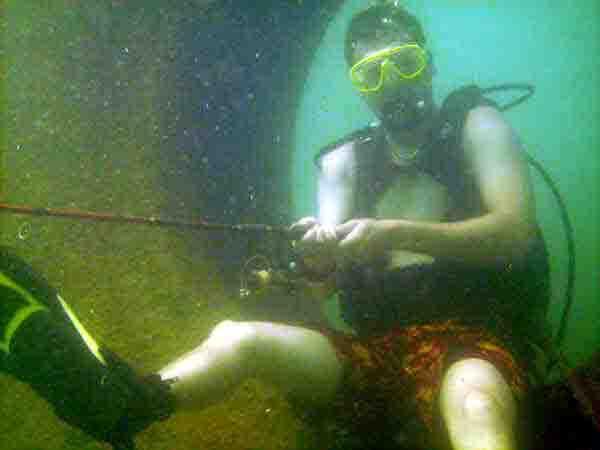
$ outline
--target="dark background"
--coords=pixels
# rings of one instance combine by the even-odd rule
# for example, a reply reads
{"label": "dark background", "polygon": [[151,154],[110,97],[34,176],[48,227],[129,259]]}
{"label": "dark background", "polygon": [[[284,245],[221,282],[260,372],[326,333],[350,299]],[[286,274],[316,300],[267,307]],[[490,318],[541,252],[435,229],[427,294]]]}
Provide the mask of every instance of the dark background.
{"label": "dark background", "polygon": [[[162,106],[167,109],[165,128],[174,134],[172,167],[185,170],[188,175],[178,179],[170,188],[175,196],[185,195],[188,209],[210,221],[225,223],[251,222],[273,224],[287,224],[296,218],[290,217],[290,168],[296,107],[312,55],[330,18],[341,0],[292,2],[279,0],[254,2],[226,1],[212,6],[203,14],[194,14],[194,5],[189,5],[190,13],[178,22],[172,81],[176,98],[162,98]],[[245,259],[262,246],[279,245],[263,240],[268,236],[225,233],[220,235],[214,234],[209,242],[210,251],[221,264],[225,273],[235,277]],[[178,215],[177,205],[167,214]]]}

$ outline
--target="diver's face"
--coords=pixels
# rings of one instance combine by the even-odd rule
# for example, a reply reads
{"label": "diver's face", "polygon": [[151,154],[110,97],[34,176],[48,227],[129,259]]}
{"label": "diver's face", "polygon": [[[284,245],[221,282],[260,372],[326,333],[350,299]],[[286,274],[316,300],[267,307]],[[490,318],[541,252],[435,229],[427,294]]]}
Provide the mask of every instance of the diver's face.
{"label": "diver's face", "polygon": [[[419,128],[433,116],[433,97],[431,83],[433,72],[430,61],[418,77],[407,79],[398,75],[395,70],[382,70],[381,84],[379,88],[368,92],[360,92],[360,94],[377,117],[381,120],[382,124],[388,131],[396,133],[407,133]],[[373,55],[384,53],[388,50],[400,47],[414,42],[409,35],[401,35],[392,40],[381,42],[376,45],[367,45],[358,43],[355,47],[353,58],[353,65]]]}

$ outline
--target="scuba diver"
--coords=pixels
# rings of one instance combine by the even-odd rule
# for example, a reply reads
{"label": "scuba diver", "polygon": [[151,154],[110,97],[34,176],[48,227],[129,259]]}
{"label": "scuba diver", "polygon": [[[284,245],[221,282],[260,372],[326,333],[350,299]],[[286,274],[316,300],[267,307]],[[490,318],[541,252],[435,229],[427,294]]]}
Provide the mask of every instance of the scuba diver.
{"label": "scuba diver", "polygon": [[[383,2],[353,16],[346,35],[345,56],[353,86],[380,122],[355,132],[324,148],[318,155],[318,217],[304,217],[290,227],[291,232],[300,234],[298,269],[324,300],[335,292],[343,318],[352,331],[347,333],[264,322],[222,322],[199,347],[159,371],[181,406],[201,407],[220,399],[246,377],[259,377],[276,385],[303,411],[309,411],[321,428],[319,447],[330,449],[396,449],[513,450],[525,448],[529,391],[544,377],[544,358],[549,338],[545,317],[549,297],[548,264],[545,246],[536,218],[527,161],[518,137],[501,113],[505,109],[485,96],[486,91],[471,85],[452,92],[439,108],[433,102],[432,81],[436,70],[420,23],[397,2]],[[275,287],[262,290],[268,296]]]}
{"label": "scuba diver", "polygon": [[55,413],[67,423],[84,431],[98,440],[108,442],[117,450],[134,450],[134,435],[154,421],[166,418],[174,408],[174,400],[167,385],[155,375],[141,376],[109,349],[98,345],[82,325],[60,294],[27,264],[6,247],[0,247],[0,370],[31,386],[33,390],[51,404]]}

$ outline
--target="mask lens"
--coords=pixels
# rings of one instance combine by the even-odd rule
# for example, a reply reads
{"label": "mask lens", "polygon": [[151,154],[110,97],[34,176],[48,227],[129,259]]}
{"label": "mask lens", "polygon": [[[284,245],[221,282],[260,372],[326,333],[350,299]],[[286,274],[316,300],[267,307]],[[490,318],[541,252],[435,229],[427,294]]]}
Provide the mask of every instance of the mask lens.
{"label": "mask lens", "polygon": [[424,68],[426,63],[424,52],[420,48],[407,48],[389,56],[389,60],[393,65],[396,71],[404,78],[413,78],[419,75]]}
{"label": "mask lens", "polygon": [[381,80],[382,70],[382,61],[376,60],[368,61],[355,71],[355,78],[359,83],[360,87],[363,87],[369,89],[373,89],[377,87]]}

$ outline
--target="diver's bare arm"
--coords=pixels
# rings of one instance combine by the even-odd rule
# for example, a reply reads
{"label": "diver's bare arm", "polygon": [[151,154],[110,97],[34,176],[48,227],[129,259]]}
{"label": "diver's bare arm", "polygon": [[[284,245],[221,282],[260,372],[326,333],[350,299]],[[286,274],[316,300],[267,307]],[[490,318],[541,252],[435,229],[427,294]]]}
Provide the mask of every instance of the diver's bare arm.
{"label": "diver's bare arm", "polygon": [[323,225],[335,226],[342,223],[351,217],[354,206],[356,177],[354,169],[355,165],[355,157],[353,149],[340,149],[326,155],[322,158],[318,181],[318,222]]}
{"label": "diver's bare arm", "polygon": [[496,264],[510,261],[523,256],[532,241],[533,234],[528,231],[528,227],[522,227],[517,220],[508,215],[490,213],[474,219],[449,223],[417,222],[401,220],[383,220],[378,223],[380,229],[377,246],[388,250],[393,249],[405,250],[429,255],[435,258],[451,259],[471,264]]}
{"label": "diver's bare arm", "polygon": [[354,210],[354,203],[356,178],[354,168],[356,166],[355,161],[354,149],[350,145],[335,150],[323,156],[320,161],[320,169],[318,179],[318,215],[316,220],[311,218],[312,224],[300,241],[303,265],[309,277],[314,279],[323,278],[331,274],[337,266],[337,256],[335,250],[337,246],[337,237],[333,231],[333,227],[348,219]]}
{"label": "diver's bare arm", "polygon": [[377,236],[378,246],[408,250],[425,253],[435,257],[450,258],[472,263],[500,263],[524,255],[536,234],[537,229],[532,190],[526,163],[523,158],[518,139],[497,110],[489,107],[479,107],[470,112],[466,123],[463,137],[466,160],[471,167],[479,187],[484,209],[481,216],[453,223],[417,222],[399,220],[379,221]]}

